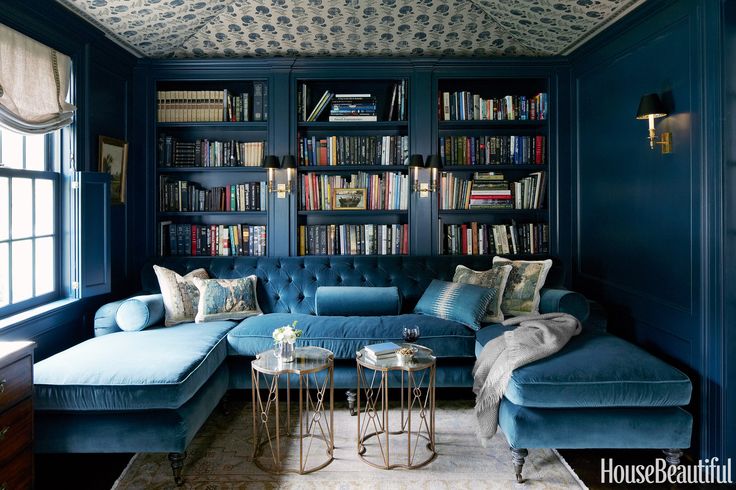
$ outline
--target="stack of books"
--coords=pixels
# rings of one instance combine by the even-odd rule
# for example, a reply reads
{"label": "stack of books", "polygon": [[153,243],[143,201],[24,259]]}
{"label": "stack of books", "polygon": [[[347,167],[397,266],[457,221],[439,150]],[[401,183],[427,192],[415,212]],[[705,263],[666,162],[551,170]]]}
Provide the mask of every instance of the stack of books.
{"label": "stack of books", "polygon": [[503,175],[490,172],[484,173],[476,172],[474,175],[471,188],[469,204],[469,209],[512,209],[514,205],[512,192],[507,181],[505,181]]}
{"label": "stack of books", "polygon": [[384,343],[373,344],[364,347],[364,352],[367,359],[374,362],[395,358],[396,353],[400,348],[400,346],[392,342],[386,342]]}
{"label": "stack of books", "polygon": [[377,121],[376,108],[376,98],[370,94],[335,94],[332,98],[329,120],[330,122],[351,121]]}

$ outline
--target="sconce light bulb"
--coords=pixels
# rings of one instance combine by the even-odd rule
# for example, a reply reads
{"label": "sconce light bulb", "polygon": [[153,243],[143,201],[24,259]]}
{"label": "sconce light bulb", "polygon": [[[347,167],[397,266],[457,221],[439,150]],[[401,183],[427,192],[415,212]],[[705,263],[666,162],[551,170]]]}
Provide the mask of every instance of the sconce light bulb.
{"label": "sconce light bulb", "polygon": [[654,128],[654,116],[653,114],[649,114],[648,116],[649,126],[649,130],[653,130]]}

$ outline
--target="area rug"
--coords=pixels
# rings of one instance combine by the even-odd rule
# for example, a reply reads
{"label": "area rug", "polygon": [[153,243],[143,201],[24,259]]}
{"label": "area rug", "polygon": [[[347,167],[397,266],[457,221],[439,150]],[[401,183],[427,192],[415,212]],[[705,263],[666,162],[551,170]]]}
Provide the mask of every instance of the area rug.
{"label": "area rug", "polygon": [[[252,463],[252,415],[250,403],[240,400],[231,401],[229,415],[216,410],[190,445],[183,473],[186,489],[218,490],[223,489],[307,489],[330,490],[365,489],[413,490],[428,489],[464,490],[521,488],[528,489],[573,489],[586,488],[554,450],[531,449],[524,468],[525,484],[516,483],[510,452],[504,436],[499,431],[487,448],[483,448],[476,439],[476,426],[472,402],[438,402],[436,413],[436,445],[438,456],[428,465],[416,470],[394,469],[389,471],[373,468],[358,458],[356,446],[357,422],[342,405],[335,407],[335,460],[325,468],[309,475],[287,474],[275,475],[264,472]],[[146,489],[171,489],[175,487],[166,454],[150,454],[138,453],[114,485],[113,490]],[[298,455],[298,440],[288,439],[288,444],[284,449],[290,456]],[[392,424],[400,419],[400,413],[391,410]],[[395,444],[390,450],[401,451],[405,444]],[[374,452],[376,446],[368,447]]]}

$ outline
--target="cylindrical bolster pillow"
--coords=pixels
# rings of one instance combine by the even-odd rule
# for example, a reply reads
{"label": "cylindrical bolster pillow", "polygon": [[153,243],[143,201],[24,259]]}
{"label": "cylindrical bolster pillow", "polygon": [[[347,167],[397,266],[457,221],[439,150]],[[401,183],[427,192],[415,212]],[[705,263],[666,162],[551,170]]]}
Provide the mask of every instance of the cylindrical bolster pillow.
{"label": "cylindrical bolster pillow", "polygon": [[315,307],[317,315],[326,316],[367,316],[398,315],[401,310],[401,298],[397,287],[322,286],[321,286],[317,288],[315,299]]}
{"label": "cylindrical bolster pillow", "polygon": [[138,331],[162,322],[164,318],[164,306],[161,294],[154,294],[132,297],[122,302],[117,311],[115,318],[117,324],[122,331]]}
{"label": "cylindrical bolster pillow", "polygon": [[581,294],[573,291],[558,289],[542,289],[540,292],[540,299],[539,310],[542,314],[546,313],[559,312],[567,313],[575,317],[583,323],[588,317],[590,309],[587,299]]}
{"label": "cylindrical bolster pillow", "polygon": [[117,301],[105,304],[99,308],[96,312],[94,320],[94,335],[97,337],[121,331],[116,322],[116,314],[119,307],[125,300]]}

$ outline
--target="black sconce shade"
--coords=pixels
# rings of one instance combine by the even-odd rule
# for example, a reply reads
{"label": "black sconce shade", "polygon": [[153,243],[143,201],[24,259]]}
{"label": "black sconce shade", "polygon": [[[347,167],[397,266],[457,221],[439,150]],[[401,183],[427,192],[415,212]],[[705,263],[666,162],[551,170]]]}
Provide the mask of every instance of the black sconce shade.
{"label": "black sconce shade", "polygon": [[441,156],[436,154],[429,156],[429,157],[427,161],[427,167],[431,169],[441,169],[443,166]]}
{"label": "black sconce shade", "polygon": [[645,119],[651,115],[657,118],[666,116],[667,114],[661,101],[658,95],[654,93],[650,93],[641,97],[636,117],[638,119]]}
{"label": "black sconce shade", "polygon": [[277,157],[274,155],[266,155],[263,160],[262,165],[263,168],[270,169],[279,169],[280,167],[279,161]]}
{"label": "black sconce shade", "polygon": [[424,160],[421,154],[415,154],[410,156],[409,163],[409,167],[419,168],[423,168],[424,166]]}
{"label": "black sconce shade", "polygon": [[297,168],[296,161],[295,157],[292,155],[285,155],[282,159],[282,163],[281,168],[286,169],[295,169]]}

